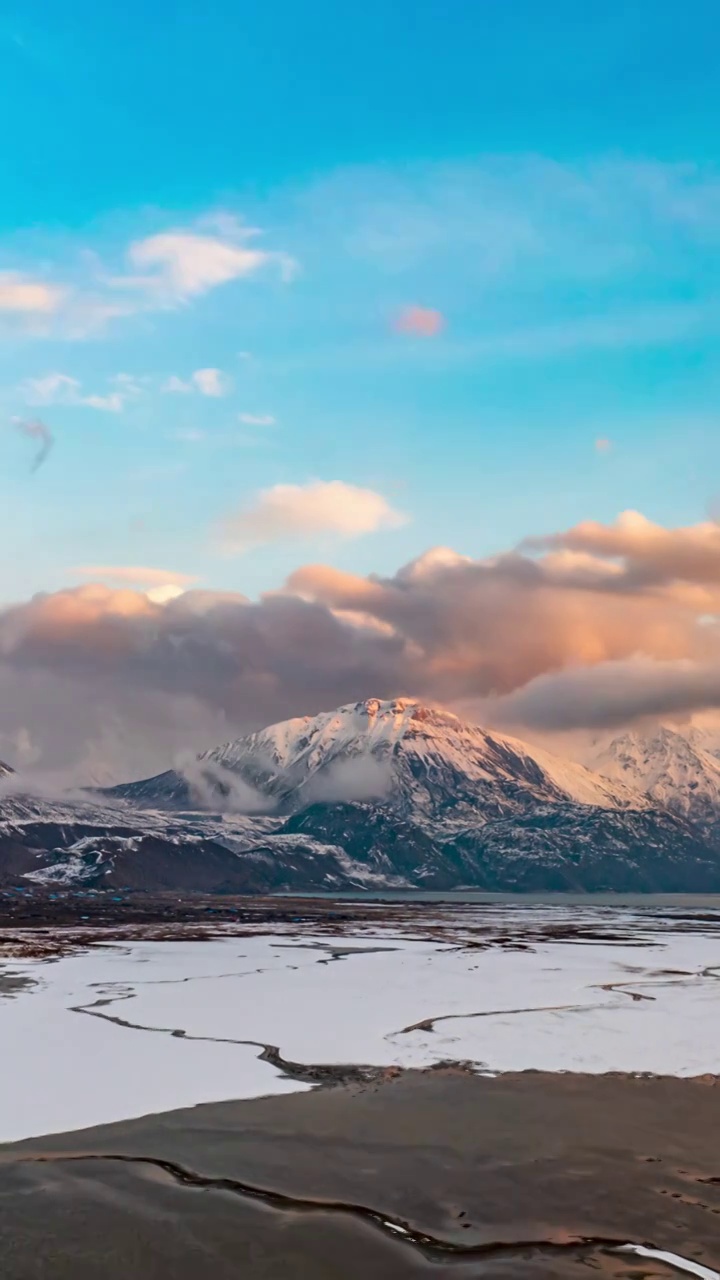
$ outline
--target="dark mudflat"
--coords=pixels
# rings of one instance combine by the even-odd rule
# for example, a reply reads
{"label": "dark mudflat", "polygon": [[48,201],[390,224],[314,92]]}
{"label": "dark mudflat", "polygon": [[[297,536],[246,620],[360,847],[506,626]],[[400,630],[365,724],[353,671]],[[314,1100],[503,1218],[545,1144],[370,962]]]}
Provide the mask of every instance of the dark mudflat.
{"label": "dark mudflat", "polygon": [[647,1243],[720,1268],[720,1086],[704,1081],[525,1074],[489,1079],[438,1071],[408,1074],[375,1085],[324,1089],[305,1094],[204,1106],[0,1148],[0,1251],[3,1280],[189,1280],[258,1277],[286,1280],[446,1277],[660,1277],[680,1274],[660,1264],[613,1253],[614,1243]]}

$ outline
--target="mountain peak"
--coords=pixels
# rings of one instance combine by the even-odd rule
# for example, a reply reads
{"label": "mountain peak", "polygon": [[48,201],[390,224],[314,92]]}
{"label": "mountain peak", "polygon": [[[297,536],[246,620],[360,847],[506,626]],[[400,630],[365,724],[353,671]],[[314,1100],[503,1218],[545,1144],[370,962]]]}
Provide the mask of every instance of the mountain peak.
{"label": "mountain peak", "polygon": [[[223,856],[213,874],[225,888],[246,874],[254,888],[333,888],[348,884],[379,887],[592,888],[710,889],[720,883],[720,859],[713,836],[652,804],[646,795],[542,749],[462,721],[455,714],[407,696],[392,699],[368,698],[321,714],[284,721],[205,753],[180,771],[111,789],[117,830],[108,856],[127,864],[129,846],[139,854],[150,826],[163,838],[157,852],[163,859],[171,846],[196,852],[200,840],[206,857]],[[27,840],[32,875],[105,875],[108,868],[97,869],[98,828],[108,825],[102,813],[69,824],[57,809],[46,817],[48,860],[37,867],[35,826]],[[644,758],[640,735],[628,735],[620,749],[630,759]],[[672,730],[646,749],[661,760],[673,747]],[[235,870],[227,860],[228,851],[240,860]],[[12,837],[19,822],[36,822],[14,815]],[[65,854],[57,854],[58,838],[65,843]],[[147,876],[139,861],[134,875]]]}
{"label": "mountain peak", "polygon": [[114,789],[114,794],[137,801],[228,811],[279,813],[298,812],[312,804],[380,801],[401,817],[439,815],[451,823],[483,821],[535,805],[568,803],[613,809],[648,808],[645,796],[592,773],[583,766],[463,721],[451,712],[408,696],[391,699],[370,698],[310,717],[300,717],[278,723],[210,750],[180,772]]}
{"label": "mountain peak", "polygon": [[250,755],[266,761],[267,765],[277,771],[300,768],[309,773],[342,755],[357,756],[368,753],[375,756],[388,755],[400,741],[420,725],[459,726],[461,722],[450,713],[424,705],[418,700],[406,696],[388,700],[370,698],[310,717],[303,717],[280,722],[248,736],[230,742],[205,754],[201,759],[213,761],[224,767],[235,768]]}
{"label": "mountain peak", "polygon": [[642,791],[655,803],[702,822],[716,821],[720,810],[720,760],[686,735],[663,724],[646,735],[633,731],[618,736],[596,756],[592,764],[599,773]]}

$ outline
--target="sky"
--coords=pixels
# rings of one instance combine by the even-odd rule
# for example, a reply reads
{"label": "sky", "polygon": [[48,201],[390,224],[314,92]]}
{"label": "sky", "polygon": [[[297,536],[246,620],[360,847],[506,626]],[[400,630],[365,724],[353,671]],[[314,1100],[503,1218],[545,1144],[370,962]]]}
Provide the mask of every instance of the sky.
{"label": "sky", "polygon": [[[83,0],[30,0],[0,16],[3,191],[0,207],[0,491],[8,548],[0,568],[0,692],[9,687],[0,751],[53,765],[69,735],[81,766],[112,722],[129,755],[167,756],[193,734],[202,738],[375,693],[478,699],[481,712],[546,722],[528,680],[593,677],[594,704],[574,719],[599,722],[609,679],[633,719],[640,685],[604,662],[702,663],[701,689],[714,674],[715,518],[720,511],[720,294],[720,98],[715,7],[704,0],[609,0],[589,11],[572,0],[467,0],[334,4],[128,3],[120,9]],[[531,661],[519,640],[538,602],[535,587],[512,606],[502,642],[514,652],[500,673],[488,648],[486,596],[453,632],[460,580],[501,572],[566,576],[586,572],[574,610],[589,618],[612,573],[639,606],[631,634],[609,641],[607,617],[582,642],[553,595],[546,627],[566,629],[563,644],[540,640]],[[315,631],[278,616],[290,599],[340,636],[322,672],[312,663]],[[410,596],[420,578],[437,585],[438,600],[367,611],[367,597],[379,580]],[[159,700],[150,726],[128,706],[151,688]],[[707,705],[696,693],[669,699],[680,715]],[[677,672],[652,670],[653,690],[675,688]],[[210,696],[196,666],[226,671]],[[603,544],[574,532],[591,521],[606,531]],[[642,512],[629,546],[622,512]],[[426,558],[435,547],[452,548],[462,560]],[[686,575],[690,545],[706,567]],[[253,645],[276,657],[262,671]]]}

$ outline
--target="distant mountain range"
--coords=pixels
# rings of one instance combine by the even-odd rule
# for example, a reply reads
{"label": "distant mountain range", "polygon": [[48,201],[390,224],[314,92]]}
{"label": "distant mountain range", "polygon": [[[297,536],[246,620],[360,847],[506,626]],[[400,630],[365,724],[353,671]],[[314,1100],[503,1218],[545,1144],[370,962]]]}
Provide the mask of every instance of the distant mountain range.
{"label": "distant mountain range", "polygon": [[0,798],[0,882],[122,889],[249,892],[408,888],[445,889],[469,887],[495,891],[720,891],[720,760],[698,742],[663,728],[649,738],[626,733],[597,754],[594,771],[525,743],[463,722],[453,715],[409,699],[369,700],[325,714],[287,721],[209,751],[184,767],[145,780],[58,800],[16,793],[9,775]]}

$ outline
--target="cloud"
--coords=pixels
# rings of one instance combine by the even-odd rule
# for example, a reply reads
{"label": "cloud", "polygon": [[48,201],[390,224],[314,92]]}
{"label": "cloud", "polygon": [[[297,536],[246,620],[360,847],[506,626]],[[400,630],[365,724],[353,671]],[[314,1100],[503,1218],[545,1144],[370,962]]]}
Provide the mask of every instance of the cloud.
{"label": "cloud", "polygon": [[448,266],[459,266],[473,291],[481,281],[492,288],[522,267],[525,284],[545,283],[549,274],[557,279],[596,280],[634,276],[636,281],[659,269],[672,277],[679,256],[687,262],[687,249],[713,249],[720,234],[720,175],[715,165],[639,160],[632,157],[591,155],[566,164],[550,156],[511,154],[450,163],[418,163],[401,167],[359,166],[342,170],[319,182],[311,194],[326,245],[333,231],[342,236],[346,250],[367,263],[398,274],[413,272],[429,261],[441,262],[445,281]]}
{"label": "cloud", "polygon": [[54,437],[48,426],[38,419],[28,420],[20,418],[14,418],[13,423],[17,430],[27,438],[38,443],[39,447],[31,467],[31,473],[36,472],[44,463],[54,443]]}
{"label": "cloud", "polygon": [[326,534],[334,534],[343,537],[356,537],[386,528],[395,528],[406,522],[406,517],[395,511],[383,496],[369,489],[364,489],[338,481],[314,481],[304,485],[277,485],[261,492],[249,506],[224,520],[220,530],[225,546],[239,551],[253,545],[297,537],[315,537]]}
{"label": "cloud", "polygon": [[175,599],[184,594],[185,588],[175,583],[170,582],[165,584],[150,588],[146,592],[147,598],[154,603],[163,604]]}
{"label": "cloud", "polygon": [[218,239],[187,232],[170,232],[149,237],[130,246],[128,257],[133,267],[157,269],[157,276],[143,278],[142,283],[150,286],[166,287],[179,299],[189,298],[239,277],[249,275],[267,262],[267,256],[264,252],[226,243]]}
{"label": "cloud", "polygon": [[[387,576],[361,576],[321,564],[305,564],[292,574],[282,589],[253,602],[236,593],[197,590],[182,575],[156,568],[85,566],[86,575],[116,582],[115,587],[93,583],[38,597],[0,610],[0,753],[25,730],[43,768],[81,767],[100,758],[99,741],[116,770],[123,759],[136,775],[154,753],[153,768],[168,766],[172,748],[194,749],[290,716],[310,714],[365,697],[411,695],[447,703],[471,704],[485,723],[546,731],[613,726],[649,716],[677,716],[720,706],[720,528],[706,524],[665,530],[633,512],[607,525],[590,522],[533,540],[531,545],[480,561],[437,547]],[[383,522],[389,509],[381,498],[348,514],[362,489],[317,483],[266,491],[245,512],[235,538],[243,543],[326,531],[356,533]],[[118,748],[108,739],[108,725],[117,726]],[[169,586],[188,589],[170,599]]]}
{"label": "cloud", "polygon": [[26,397],[28,403],[46,405],[50,404],[75,402],[81,385],[77,379],[58,372],[53,372],[34,379],[29,379],[20,387]]}
{"label": "cloud", "polygon": [[268,814],[277,808],[277,801],[261,792],[246,782],[235,772],[208,758],[200,760],[192,756],[177,762],[176,767],[186,780],[201,807],[217,812],[220,807],[223,813]]}
{"label": "cloud", "polygon": [[160,388],[161,392],[171,394],[189,394],[196,392],[208,397],[219,398],[229,394],[233,385],[232,380],[218,368],[203,368],[195,371],[191,374],[189,379],[184,380],[175,375],[168,377]]}
{"label": "cloud", "polygon": [[[449,357],[446,341],[432,343],[437,311],[413,302],[419,281],[424,299],[442,291],[443,307],[462,317],[465,340],[452,339],[456,361],[558,359],[578,350],[665,344],[719,332],[720,317],[711,274],[720,238],[720,174],[715,164],[669,163],[595,154],[563,164],[552,157],[511,154],[450,163],[343,167],[298,193],[287,189],[268,197],[263,223],[284,227],[312,263],[315,281],[354,299],[352,314],[390,312],[409,298],[399,325],[425,341],[376,342],[398,360]],[[28,311],[6,311],[15,330],[84,338],[133,315],[187,306],[215,291],[291,277],[296,269],[290,254],[232,215],[222,211],[189,221],[147,215],[122,242],[105,240],[71,247],[41,229],[5,240],[4,258],[18,269],[0,274],[0,297]],[[689,302],[668,303],[676,279],[687,281]],[[36,278],[32,262],[49,261],[49,281]],[[344,345],[358,359],[358,343],[353,339]]]}
{"label": "cloud", "polygon": [[616,582],[616,589],[656,588],[674,581],[682,581],[715,586],[720,583],[720,523],[709,521],[676,529],[668,529],[654,523],[636,511],[629,510],[620,514],[614,524],[606,525],[592,521],[583,522],[566,531],[543,537],[527,539],[524,545],[529,549],[560,549],[594,556],[601,565],[620,560],[622,571]]}
{"label": "cloud", "polygon": [[413,563],[388,579],[362,578],[324,566],[307,566],[292,574],[288,589],[334,611],[356,611],[386,624],[403,642],[408,662],[407,690],[428,692],[443,702],[471,696],[498,697],[518,689],[539,675],[577,665],[593,665],[644,653],[668,661],[712,650],[712,635],[700,632],[692,606],[680,598],[660,598],[618,591],[615,579],[591,573],[586,564],[538,563],[515,552],[486,561]]}
{"label": "cloud", "polygon": [[103,394],[85,394],[82,389],[82,383],[74,377],[58,372],[52,372],[37,378],[29,379],[21,385],[21,391],[30,405],[59,405],[91,408],[102,411],[117,413],[122,412],[127,402],[137,397],[141,391],[140,385],[129,375],[123,374],[117,375],[109,381],[117,385],[113,389]]}
{"label": "cloud", "polygon": [[[76,341],[99,335],[113,322],[138,315],[183,307],[221,286],[262,274],[275,274],[288,283],[298,272],[298,263],[286,252],[259,247],[260,232],[227,213],[203,216],[190,225],[170,227],[120,245],[105,245],[100,249],[87,244],[77,245],[70,255],[65,251],[57,254],[52,273],[62,279],[57,284],[38,279],[31,270],[0,271],[0,316],[28,337],[57,337]],[[48,257],[47,232],[38,231],[34,260]],[[24,232],[19,251],[27,255],[28,235]],[[14,251],[12,241],[6,246],[6,256]]]}
{"label": "cloud", "polygon": [[82,397],[77,403],[103,411],[114,412],[121,412],[125,404],[125,397],[119,392],[116,391],[101,395],[94,394]]}
{"label": "cloud", "polygon": [[306,803],[349,803],[381,799],[387,796],[393,783],[392,766],[389,760],[378,760],[371,757],[335,761],[329,768],[311,776],[304,788],[304,799]]}
{"label": "cloud", "polygon": [[398,660],[393,682],[401,682],[402,643],[394,637],[342,623],[328,609],[296,598],[276,596],[253,605],[239,594],[191,590],[165,604],[150,600],[145,593],[93,584],[37,597],[0,613],[0,697],[3,707],[0,753],[22,728],[36,745],[38,770],[66,772],[79,780],[100,769],[117,777],[132,777],[167,766],[177,752],[208,748],[242,730],[347,700],[348,690],[361,687],[365,694],[388,684],[388,674]]}
{"label": "cloud", "polygon": [[684,659],[662,662],[640,657],[571,669],[538,677],[514,693],[485,706],[485,714],[505,725],[517,724],[537,730],[558,731],[584,728],[609,729],[618,727],[638,719],[689,715],[697,711],[720,708],[720,661],[705,663]]}
{"label": "cloud", "polygon": [[400,312],[394,323],[394,327],[397,332],[424,337],[432,337],[440,333],[445,326],[445,319],[440,311],[418,306],[409,306]]}
{"label": "cloud", "polygon": [[154,567],[140,566],[79,565],[70,570],[71,575],[104,582],[117,582],[161,588],[169,584],[185,588],[197,580],[191,575]]}
{"label": "cloud", "polygon": [[195,371],[192,375],[192,381],[202,395],[215,398],[222,397],[228,394],[232,386],[231,382],[218,368],[204,368]]}
{"label": "cloud", "polygon": [[298,266],[288,254],[248,246],[248,241],[260,235],[256,229],[244,227],[234,216],[226,215],[221,219],[213,220],[221,235],[208,235],[192,229],[173,229],[131,243],[127,256],[131,267],[146,274],[117,278],[114,284],[164,299],[168,302],[182,303],[236,279],[247,277],[272,264],[277,266],[283,279],[290,280]]}
{"label": "cloud", "polygon": [[66,292],[60,287],[47,284],[13,272],[0,272],[0,311],[20,313],[38,313],[46,315],[56,312],[62,305]]}
{"label": "cloud", "polygon": [[270,426],[275,425],[277,420],[273,415],[267,414],[255,414],[244,412],[238,413],[238,420],[245,425],[258,426]]}
{"label": "cloud", "polygon": [[160,387],[161,392],[171,394],[190,394],[194,389],[192,382],[183,380],[175,375],[170,375]]}

